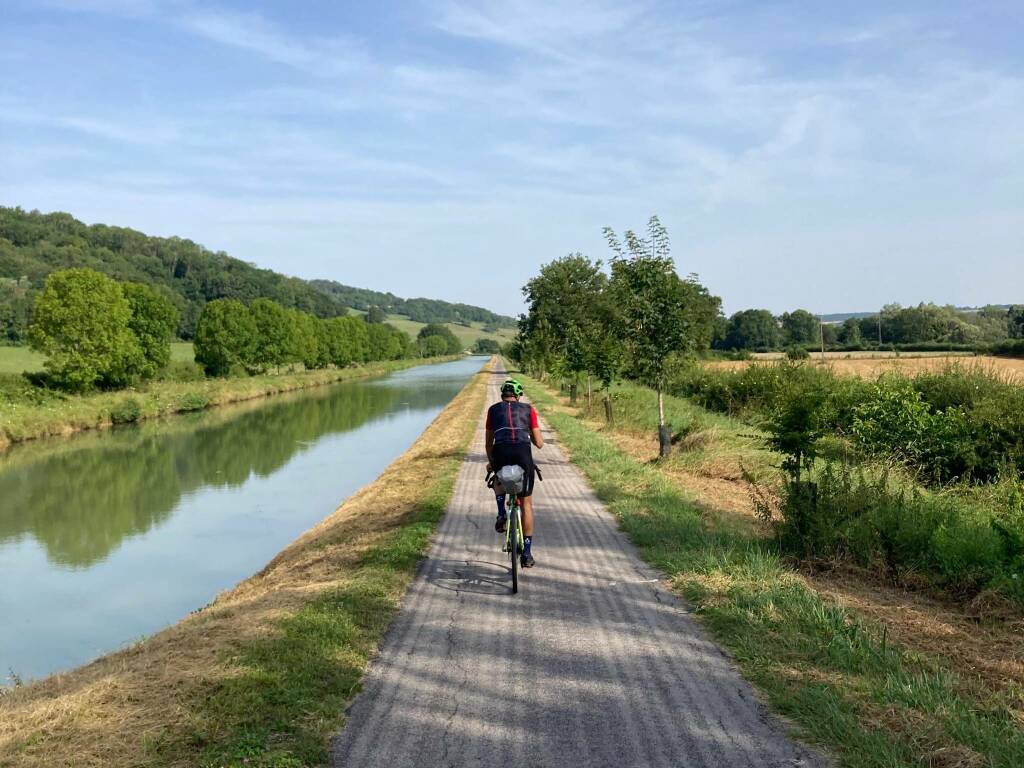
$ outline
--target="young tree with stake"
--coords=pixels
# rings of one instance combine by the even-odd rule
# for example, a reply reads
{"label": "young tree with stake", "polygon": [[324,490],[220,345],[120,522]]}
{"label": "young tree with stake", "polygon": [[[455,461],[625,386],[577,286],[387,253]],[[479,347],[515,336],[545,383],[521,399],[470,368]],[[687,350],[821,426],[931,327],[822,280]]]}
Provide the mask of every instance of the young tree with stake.
{"label": "young tree with stake", "polygon": [[711,295],[693,274],[682,280],[676,272],[671,256],[667,230],[655,215],[648,222],[647,238],[642,238],[631,231],[624,232],[624,247],[612,229],[605,227],[604,235],[613,253],[610,294],[618,310],[618,335],[628,355],[628,374],[657,391],[660,457],[668,456],[671,449],[671,433],[664,416],[664,390],[668,368],[673,356],[691,353],[709,346],[716,318],[719,313],[720,299]]}

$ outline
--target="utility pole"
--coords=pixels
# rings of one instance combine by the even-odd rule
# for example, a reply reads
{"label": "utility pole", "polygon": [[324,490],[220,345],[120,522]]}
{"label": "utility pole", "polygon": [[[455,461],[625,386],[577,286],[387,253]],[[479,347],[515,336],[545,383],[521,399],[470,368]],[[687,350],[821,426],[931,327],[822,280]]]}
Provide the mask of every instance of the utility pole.
{"label": "utility pole", "polygon": [[826,359],[825,352],[825,346],[823,330],[824,323],[819,316],[819,328],[822,360],[824,361]]}

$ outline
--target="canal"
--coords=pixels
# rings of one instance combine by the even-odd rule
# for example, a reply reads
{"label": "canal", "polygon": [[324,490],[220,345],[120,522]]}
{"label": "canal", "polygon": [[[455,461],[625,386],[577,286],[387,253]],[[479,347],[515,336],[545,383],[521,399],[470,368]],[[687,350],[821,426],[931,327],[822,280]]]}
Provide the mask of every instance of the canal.
{"label": "canal", "polygon": [[486,360],[479,357],[403,370],[383,378],[346,383],[139,425],[16,446],[0,456],[0,682],[34,679],[84,663],[171,624],[261,568],[288,543],[331,512],[355,490],[369,482],[407,448]]}

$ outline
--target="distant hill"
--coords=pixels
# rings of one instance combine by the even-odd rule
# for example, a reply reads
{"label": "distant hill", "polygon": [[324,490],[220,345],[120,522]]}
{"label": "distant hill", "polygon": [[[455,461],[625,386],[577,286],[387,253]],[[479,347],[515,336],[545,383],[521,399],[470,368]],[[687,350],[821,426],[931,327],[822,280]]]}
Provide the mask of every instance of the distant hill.
{"label": "distant hill", "polygon": [[365,309],[376,303],[386,311],[406,315],[421,322],[479,323],[503,327],[515,322],[481,308],[427,299],[406,299],[326,281],[307,281],[255,266],[221,252],[214,252],[187,239],[153,237],[131,229],[100,224],[88,226],[65,212],[44,213],[0,206],[0,340],[23,341],[34,297],[50,272],[71,267],[89,267],[119,280],[139,282],[160,287],[177,306],[182,317],[178,332],[182,338],[190,338],[204,303],[224,297],[250,301],[261,296],[320,317],[348,314],[348,308]]}
{"label": "distant hill", "polygon": [[[850,318],[858,318],[873,317],[878,314],[878,310],[869,312],[854,312],[823,314],[818,316],[824,323],[840,323]],[[984,307],[961,307],[959,306],[954,308],[959,312],[968,313],[976,313]],[[1005,304],[988,305],[999,309],[1007,310],[1013,305]]]}
{"label": "distant hill", "polygon": [[869,317],[878,313],[876,312],[850,312],[846,313],[841,313],[823,314],[818,316],[822,322],[829,323],[840,323],[851,318],[860,318]]}
{"label": "distant hill", "polygon": [[514,318],[500,315],[476,306],[424,298],[403,299],[392,294],[347,286],[330,280],[311,280],[310,284],[337,301],[341,305],[365,312],[375,306],[390,314],[403,315],[416,322],[423,323],[463,323],[476,322],[499,328],[509,328],[518,326]]}

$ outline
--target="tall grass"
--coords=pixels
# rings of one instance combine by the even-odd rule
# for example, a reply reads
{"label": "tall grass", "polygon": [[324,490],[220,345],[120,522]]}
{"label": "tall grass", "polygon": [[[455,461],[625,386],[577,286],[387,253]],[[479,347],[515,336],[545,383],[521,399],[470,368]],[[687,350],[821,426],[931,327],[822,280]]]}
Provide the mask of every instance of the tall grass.
{"label": "tall grass", "polygon": [[785,361],[769,365],[751,365],[739,370],[712,369],[695,365],[681,365],[675,370],[668,390],[712,410],[757,421],[810,391],[825,394],[827,403],[826,426],[834,435],[848,440],[851,447],[866,456],[897,458],[920,471],[923,479],[938,485],[953,481],[990,482],[1010,471],[1024,474],[1024,388],[983,367],[954,364],[941,370],[912,377],[888,372],[874,381],[838,376],[831,369]]}

